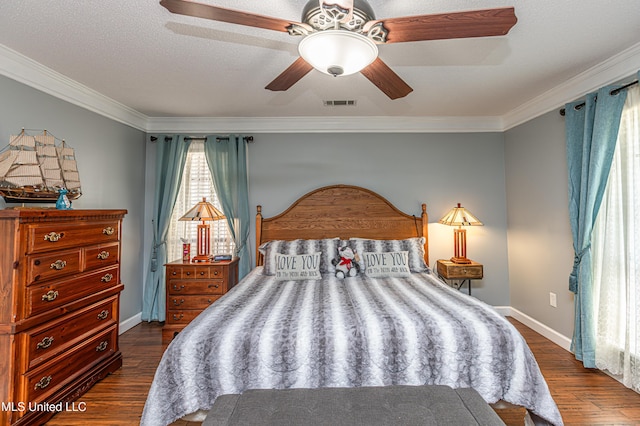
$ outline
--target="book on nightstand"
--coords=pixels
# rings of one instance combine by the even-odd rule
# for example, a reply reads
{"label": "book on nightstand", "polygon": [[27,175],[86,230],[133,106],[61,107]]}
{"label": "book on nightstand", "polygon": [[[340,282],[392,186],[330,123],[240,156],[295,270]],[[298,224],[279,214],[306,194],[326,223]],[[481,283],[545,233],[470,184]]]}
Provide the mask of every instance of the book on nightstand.
{"label": "book on nightstand", "polygon": [[232,255],[230,254],[218,254],[220,255],[215,255],[213,258],[213,262],[228,261],[229,261],[232,259]]}

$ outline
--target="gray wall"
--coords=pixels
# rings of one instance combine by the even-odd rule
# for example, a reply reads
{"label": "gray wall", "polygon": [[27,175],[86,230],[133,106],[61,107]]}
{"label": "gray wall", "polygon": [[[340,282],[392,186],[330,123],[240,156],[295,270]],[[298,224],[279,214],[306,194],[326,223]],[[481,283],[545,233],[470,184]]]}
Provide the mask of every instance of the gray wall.
{"label": "gray wall", "polygon": [[[15,134],[22,129],[46,129],[60,139],[64,139],[75,149],[82,185],[83,195],[73,203],[73,207],[80,209],[123,208],[128,210],[123,226],[122,269],[122,281],[126,286],[122,294],[120,311],[122,321],[135,316],[142,310],[142,276],[141,261],[143,257],[142,236],[144,208],[144,194],[145,133],[71,104],[0,75],[0,149],[8,143],[10,134]],[[0,208],[11,207],[0,197]]]}
{"label": "gray wall", "polygon": [[[427,203],[430,226],[430,264],[435,264],[436,259],[452,257],[453,251],[453,228],[436,223],[455,203],[460,202],[479,218],[485,226],[468,228],[468,257],[485,264],[485,278],[474,282],[473,295],[492,305],[509,305],[509,290],[507,262],[506,206],[503,134],[490,133],[468,134],[254,134],[256,142],[249,146],[250,206],[262,205],[264,217],[276,215],[305,193],[322,186],[334,184],[351,184],[365,187],[380,194],[401,210],[409,214],[420,214],[421,203]],[[255,229],[251,229],[252,245],[255,249]]]}
{"label": "gray wall", "polygon": [[[568,289],[568,278],[573,262],[572,238],[568,216],[567,168],[566,161],[564,119],[555,110],[505,132],[505,159],[508,224],[509,278],[511,294],[511,306],[567,337],[571,337],[573,330],[573,295]],[[550,307],[549,292],[557,293],[557,308]]]}

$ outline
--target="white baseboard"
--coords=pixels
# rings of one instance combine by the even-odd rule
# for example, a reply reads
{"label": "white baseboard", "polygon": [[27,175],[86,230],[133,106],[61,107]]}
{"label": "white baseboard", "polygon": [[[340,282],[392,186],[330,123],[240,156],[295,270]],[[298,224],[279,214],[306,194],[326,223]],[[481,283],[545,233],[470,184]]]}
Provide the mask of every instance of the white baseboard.
{"label": "white baseboard", "polygon": [[119,334],[122,334],[140,323],[141,323],[141,312],[140,312],[135,315],[131,317],[120,322],[119,327]]}
{"label": "white baseboard", "polygon": [[567,351],[570,351],[571,339],[561,334],[535,319],[512,307],[494,307],[497,311],[506,316],[510,316],[543,336]]}

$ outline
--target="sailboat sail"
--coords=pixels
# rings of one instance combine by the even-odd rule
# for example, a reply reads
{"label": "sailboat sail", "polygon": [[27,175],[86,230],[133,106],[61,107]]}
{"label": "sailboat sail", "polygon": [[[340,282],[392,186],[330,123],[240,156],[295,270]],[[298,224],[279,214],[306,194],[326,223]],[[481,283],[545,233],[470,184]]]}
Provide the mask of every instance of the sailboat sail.
{"label": "sailboat sail", "polygon": [[82,193],[74,150],[63,141],[57,145],[55,137],[46,131],[35,136],[27,135],[24,130],[18,135],[11,135],[9,145],[0,152],[0,194],[9,202],[56,202],[60,189],[64,188],[68,190],[67,196],[71,199],[77,199]]}
{"label": "sailboat sail", "polygon": [[61,168],[62,176],[66,184],[66,188],[70,190],[80,188],[79,174],[77,168],[77,163],[75,157],[74,150],[66,145],[63,140],[61,147],[57,148]]}

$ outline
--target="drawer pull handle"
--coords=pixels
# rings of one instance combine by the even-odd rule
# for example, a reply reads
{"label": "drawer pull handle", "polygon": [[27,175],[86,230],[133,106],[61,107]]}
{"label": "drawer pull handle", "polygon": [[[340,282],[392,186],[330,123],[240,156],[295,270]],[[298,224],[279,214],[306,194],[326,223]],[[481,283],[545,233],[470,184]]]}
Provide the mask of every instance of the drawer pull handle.
{"label": "drawer pull handle", "polygon": [[58,291],[52,290],[51,290],[46,293],[47,294],[42,295],[42,301],[45,301],[50,302],[55,300],[58,296]]}
{"label": "drawer pull handle", "polygon": [[49,348],[52,344],[54,340],[54,337],[52,336],[48,337],[44,337],[41,342],[38,343],[36,347],[36,349],[44,349]]}
{"label": "drawer pull handle", "polygon": [[52,242],[56,242],[60,240],[64,235],[64,233],[49,232],[51,233],[44,235],[44,240],[47,241]]}
{"label": "drawer pull handle", "polygon": [[109,315],[109,310],[102,310],[97,316],[98,319],[101,320],[107,319]]}
{"label": "drawer pull handle", "polygon": [[100,251],[102,252],[98,253],[97,258],[101,260],[104,260],[108,258],[110,254],[108,251]]}
{"label": "drawer pull handle", "polygon": [[186,272],[186,275],[189,276],[190,276],[191,272]]}
{"label": "drawer pull handle", "polygon": [[173,319],[174,321],[178,321],[182,319],[183,318],[183,314],[181,313],[182,314],[177,315],[179,314],[173,314]]}
{"label": "drawer pull handle", "polygon": [[207,287],[212,288],[218,289],[219,288],[219,284],[212,284]]}
{"label": "drawer pull handle", "polygon": [[113,275],[109,273],[108,273],[101,277],[101,281],[106,283],[111,281],[113,279]]}
{"label": "drawer pull handle", "polygon": [[209,298],[208,301],[209,305],[210,304],[213,302],[212,299]]}
{"label": "drawer pull handle", "polygon": [[102,341],[96,348],[96,352],[102,352],[106,350],[108,346],[108,341]]}
{"label": "drawer pull handle", "polygon": [[177,284],[173,284],[173,290],[176,291],[180,291],[184,289],[186,287],[183,285],[178,286]]}
{"label": "drawer pull handle", "polygon": [[114,234],[115,233],[115,229],[113,227],[107,226],[109,227],[105,227],[102,231],[103,234],[109,236]]}
{"label": "drawer pull handle", "polygon": [[51,263],[50,268],[50,269],[57,270],[61,270],[65,268],[67,264],[68,263],[64,260],[56,260],[55,262]]}
{"label": "drawer pull handle", "polygon": [[185,302],[185,300],[183,299],[177,300],[179,299],[172,299],[173,303],[175,306],[179,306]]}
{"label": "drawer pull handle", "polygon": [[43,389],[44,389],[51,383],[52,377],[53,376],[44,376],[46,377],[42,377],[35,385],[34,390]]}
{"label": "drawer pull handle", "polygon": [[219,273],[220,272],[216,270],[212,273],[217,276]]}
{"label": "drawer pull handle", "polygon": [[203,276],[205,275],[205,272],[204,271],[200,271],[200,275]]}

